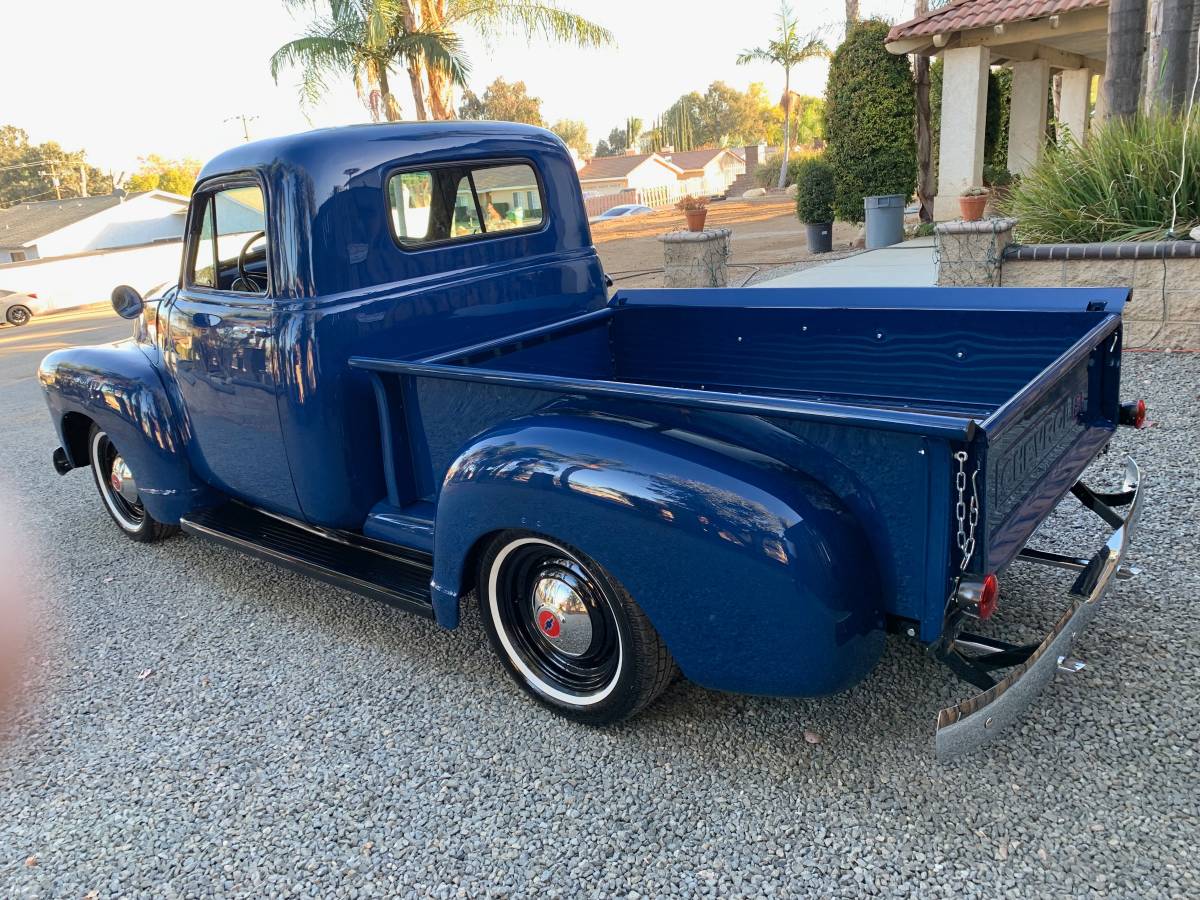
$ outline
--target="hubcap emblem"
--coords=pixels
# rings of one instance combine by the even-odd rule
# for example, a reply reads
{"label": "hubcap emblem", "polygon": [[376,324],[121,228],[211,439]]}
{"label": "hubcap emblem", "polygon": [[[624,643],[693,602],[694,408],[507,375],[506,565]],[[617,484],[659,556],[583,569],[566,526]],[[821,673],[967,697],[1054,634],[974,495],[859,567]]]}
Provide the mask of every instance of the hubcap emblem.
{"label": "hubcap emblem", "polygon": [[538,615],[538,625],[541,632],[546,636],[552,639],[559,638],[561,631],[561,624],[558,618],[550,610],[542,609]]}

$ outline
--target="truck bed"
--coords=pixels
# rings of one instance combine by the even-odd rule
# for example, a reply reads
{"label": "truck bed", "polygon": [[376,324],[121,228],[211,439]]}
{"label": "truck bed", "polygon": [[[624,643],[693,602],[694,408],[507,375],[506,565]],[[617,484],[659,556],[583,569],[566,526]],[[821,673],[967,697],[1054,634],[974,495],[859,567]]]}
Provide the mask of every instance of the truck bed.
{"label": "truck bed", "polygon": [[355,358],[351,365],[373,372],[385,434],[406,432],[410,445],[386,449],[391,506],[433,510],[443,474],[470,438],[493,426],[567,398],[684,409],[751,415],[800,440],[806,458],[787,461],[830,484],[870,527],[893,615],[920,622],[922,638],[936,637],[955,549],[951,544],[955,452],[968,452],[979,490],[983,528],[974,565],[992,570],[1009,562],[1106,441],[1116,424],[1121,291],[1081,289],[907,289],[637,290],[619,294],[603,309],[474,347],[459,348],[417,361]]}

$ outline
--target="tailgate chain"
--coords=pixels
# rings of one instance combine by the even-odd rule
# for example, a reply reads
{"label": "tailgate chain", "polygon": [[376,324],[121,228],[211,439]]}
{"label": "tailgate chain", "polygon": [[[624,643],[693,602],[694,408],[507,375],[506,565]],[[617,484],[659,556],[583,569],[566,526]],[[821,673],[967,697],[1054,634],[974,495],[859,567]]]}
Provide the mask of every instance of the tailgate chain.
{"label": "tailgate chain", "polygon": [[960,566],[960,575],[965,572],[974,554],[979,511],[976,483],[978,472],[978,464],[971,475],[969,507],[966,497],[967,480],[965,466],[968,456],[967,451],[959,451],[953,454],[958,465],[956,479],[957,500],[955,510],[957,522],[957,544],[962,554]]}

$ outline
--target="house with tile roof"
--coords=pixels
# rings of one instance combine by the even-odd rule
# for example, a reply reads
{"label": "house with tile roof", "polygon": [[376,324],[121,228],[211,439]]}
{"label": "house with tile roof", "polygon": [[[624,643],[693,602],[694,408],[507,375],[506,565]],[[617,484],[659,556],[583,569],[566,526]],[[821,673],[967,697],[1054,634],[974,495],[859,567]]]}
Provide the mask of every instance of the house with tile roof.
{"label": "house with tile roof", "polygon": [[163,191],[153,190],[129,194],[119,191],[108,195],[24,203],[0,210],[0,264],[19,262],[149,244],[161,241],[180,241],[189,198]]}
{"label": "house with tile roof", "polygon": [[683,170],[658,153],[652,153],[593,158],[579,172],[579,179],[585,196],[618,193],[627,190],[647,189],[677,184],[683,174]]}
{"label": "house with tile roof", "polygon": [[1086,142],[1090,124],[1093,80],[1104,75],[1107,44],[1108,0],[958,0],[890,28],[886,46],[891,53],[942,57],[944,66],[937,192],[934,203],[934,219],[943,220],[957,216],[957,198],[965,188],[981,186],[989,67],[1001,65],[1012,69],[1007,168],[1016,175],[1028,172],[1040,157],[1046,144],[1048,94],[1051,76],[1061,72],[1058,118],[1077,141]]}
{"label": "house with tile roof", "polygon": [[691,192],[708,195],[723,194],[739,175],[744,174],[747,170],[745,158],[727,147],[677,152],[664,149],[661,154],[666,160],[681,170],[680,180],[691,182],[700,181],[700,188]]}

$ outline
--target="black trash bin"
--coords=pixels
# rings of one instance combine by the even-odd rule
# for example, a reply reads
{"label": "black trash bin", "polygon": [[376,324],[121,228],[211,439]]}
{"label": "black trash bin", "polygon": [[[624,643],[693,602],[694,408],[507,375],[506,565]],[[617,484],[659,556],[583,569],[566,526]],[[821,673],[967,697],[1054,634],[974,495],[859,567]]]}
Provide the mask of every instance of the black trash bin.
{"label": "black trash bin", "polygon": [[806,233],[809,252],[814,253],[824,253],[832,250],[832,240],[833,222],[826,223],[806,223]]}

